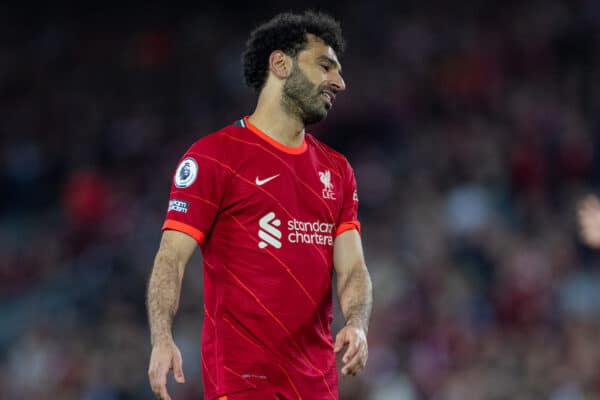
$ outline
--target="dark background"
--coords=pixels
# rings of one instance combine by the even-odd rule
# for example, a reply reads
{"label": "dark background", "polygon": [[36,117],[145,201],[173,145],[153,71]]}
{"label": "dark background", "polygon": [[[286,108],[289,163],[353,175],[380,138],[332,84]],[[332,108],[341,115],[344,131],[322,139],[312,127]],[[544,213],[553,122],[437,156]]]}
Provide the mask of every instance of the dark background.
{"label": "dark background", "polygon": [[[342,60],[347,87],[326,121],[308,130],[349,157],[357,175],[365,252],[374,283],[375,306],[369,338],[371,359],[361,377],[341,379],[341,400],[482,399],[532,399],[575,400],[600,397],[600,265],[598,256],[577,242],[574,209],[582,194],[594,191],[599,182],[600,3],[596,1],[425,1],[383,2],[376,1],[291,5],[273,1],[246,5],[218,3],[194,6],[122,3],[120,7],[52,5],[29,7],[24,3],[0,8],[0,386],[3,399],[152,399],[146,375],[150,350],[144,303],[145,286],[158,244],[172,174],[178,158],[196,139],[252,112],[256,97],[242,82],[240,56],[250,29],[281,11],[314,7],[340,18],[349,44]],[[196,254],[188,267],[174,333],[183,354],[187,384],[169,389],[176,399],[199,399],[202,392],[199,364],[202,293],[200,255]]]}

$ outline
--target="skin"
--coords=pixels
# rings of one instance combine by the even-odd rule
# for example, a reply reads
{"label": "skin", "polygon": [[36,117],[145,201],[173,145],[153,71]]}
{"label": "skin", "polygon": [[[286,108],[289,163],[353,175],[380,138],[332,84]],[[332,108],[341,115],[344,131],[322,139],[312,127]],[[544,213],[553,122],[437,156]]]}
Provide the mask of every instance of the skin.
{"label": "skin", "polygon": [[[341,66],[334,51],[321,40],[311,35],[307,35],[308,45],[293,58],[278,50],[271,53],[269,60],[269,75],[258,100],[256,110],[249,118],[250,122],[278,142],[293,147],[302,146],[306,125],[324,119],[331,108],[336,93],[345,90],[345,83],[341,75]],[[181,354],[172,337],[172,322],[177,310],[185,267],[198,244],[194,239],[183,233],[167,230],[163,234],[149,282],[147,294],[147,305],[151,334],[152,350],[148,373],[152,389],[159,399],[170,400],[166,384],[169,371],[173,371],[176,382],[185,383]],[[355,229],[339,234],[334,241],[333,259],[337,280],[337,291],[346,325],[336,334],[334,350],[337,354],[346,348],[342,358],[342,374],[354,376],[362,370],[366,364],[368,356],[367,334],[372,306],[372,289],[370,277],[364,259],[360,235]]]}
{"label": "skin", "polygon": [[157,398],[165,400],[172,400],[167,391],[166,382],[169,371],[173,371],[176,382],[181,383],[185,382],[183,371],[181,354],[172,337],[172,322],[178,307],[182,282],[186,265],[197,246],[195,239],[183,233],[172,230],[168,230],[163,233],[159,249],[155,258],[153,270],[150,277],[147,293],[147,306],[151,336],[152,349],[148,372],[151,387]]}
{"label": "skin", "polygon": [[349,230],[337,236],[334,242],[333,257],[337,280],[337,291],[343,315],[347,324],[336,334],[334,352],[339,352],[346,346],[346,350],[342,358],[343,365],[341,374],[354,376],[365,367],[368,356],[367,332],[372,308],[372,286],[370,276],[365,263],[362,248],[361,238],[356,230]]}
{"label": "skin", "polygon": [[[272,52],[269,59],[269,74],[264,87],[259,97],[255,111],[249,118],[250,122],[275,140],[288,146],[297,147],[302,145],[304,138],[306,122],[302,118],[302,111],[293,107],[293,102],[288,101],[283,94],[289,95],[291,83],[287,83],[290,77],[292,81],[296,81],[300,78],[294,75],[295,64],[301,71],[312,85],[316,86],[321,90],[326,88],[336,93],[345,90],[346,86],[341,74],[341,66],[334,51],[321,40],[312,35],[307,35],[308,41],[306,48],[297,54],[296,60],[279,50]],[[324,96],[313,92],[312,97],[321,107],[325,117],[330,108],[327,104]]]}
{"label": "skin", "polygon": [[578,205],[577,210],[580,236],[585,244],[596,249],[600,248],[600,201],[598,197],[594,195],[587,195]]}

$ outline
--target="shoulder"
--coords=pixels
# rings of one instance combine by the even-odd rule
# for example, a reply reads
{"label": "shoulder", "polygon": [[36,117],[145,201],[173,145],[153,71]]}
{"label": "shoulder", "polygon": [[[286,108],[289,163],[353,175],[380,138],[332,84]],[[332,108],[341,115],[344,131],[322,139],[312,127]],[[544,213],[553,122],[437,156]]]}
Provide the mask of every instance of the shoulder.
{"label": "shoulder", "polygon": [[231,147],[236,145],[235,138],[240,135],[240,131],[244,130],[242,128],[231,125],[210,133],[200,138],[190,146],[188,153],[196,153],[208,155],[213,155],[217,156],[229,154],[231,153]]}
{"label": "shoulder", "polygon": [[316,138],[312,134],[306,133],[306,141],[308,145],[314,149],[318,156],[323,158],[328,161],[331,166],[345,172],[346,169],[351,169],[351,165],[346,156]]}

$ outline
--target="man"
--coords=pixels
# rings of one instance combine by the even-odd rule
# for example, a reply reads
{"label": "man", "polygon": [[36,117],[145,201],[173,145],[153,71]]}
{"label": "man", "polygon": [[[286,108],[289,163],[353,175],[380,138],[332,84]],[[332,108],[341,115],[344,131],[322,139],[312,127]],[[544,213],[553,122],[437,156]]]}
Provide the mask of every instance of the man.
{"label": "man", "polygon": [[[243,59],[245,80],[259,95],[254,114],[197,141],[183,156],[175,173],[163,235],[149,283],[147,298],[152,344],[149,376],[152,389],[159,398],[170,399],[166,386],[167,371],[173,369],[176,382],[184,382],[181,355],[172,337],[171,324],[177,309],[184,269],[197,244],[202,247],[205,291],[205,315],[202,336],[202,367],[206,399],[302,399],[338,399],[336,361],[335,354],[344,348],[342,374],[355,375],[363,369],[367,360],[367,333],[372,304],[371,281],[364,261],[357,217],[358,199],[353,171],[346,159],[305,132],[305,126],[323,120],[332,107],[337,94],[345,89],[338,57],[344,45],[339,24],[327,15],[308,12],[302,15],[280,14],[251,33]],[[332,318],[332,270],[337,276],[337,291],[346,324],[333,341],[330,329]]]}

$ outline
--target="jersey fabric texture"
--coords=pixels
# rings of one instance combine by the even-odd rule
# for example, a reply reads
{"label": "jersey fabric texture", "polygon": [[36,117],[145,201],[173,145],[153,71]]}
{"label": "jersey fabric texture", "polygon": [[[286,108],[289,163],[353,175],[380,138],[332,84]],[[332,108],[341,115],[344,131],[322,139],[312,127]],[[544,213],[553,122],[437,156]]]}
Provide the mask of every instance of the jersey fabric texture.
{"label": "jersey fabric texture", "polygon": [[360,230],[357,214],[358,201],[354,173],[346,158],[307,134],[300,148],[288,147],[275,141],[248,122],[247,117],[199,140],[182,156],[174,176],[164,228],[183,232],[195,238],[201,246],[203,258],[205,315],[202,333],[202,362],[205,399],[212,400],[225,396],[229,399],[298,399],[313,400],[338,398],[337,370],[331,331],[332,301],[333,242],[340,233],[352,229]]}

